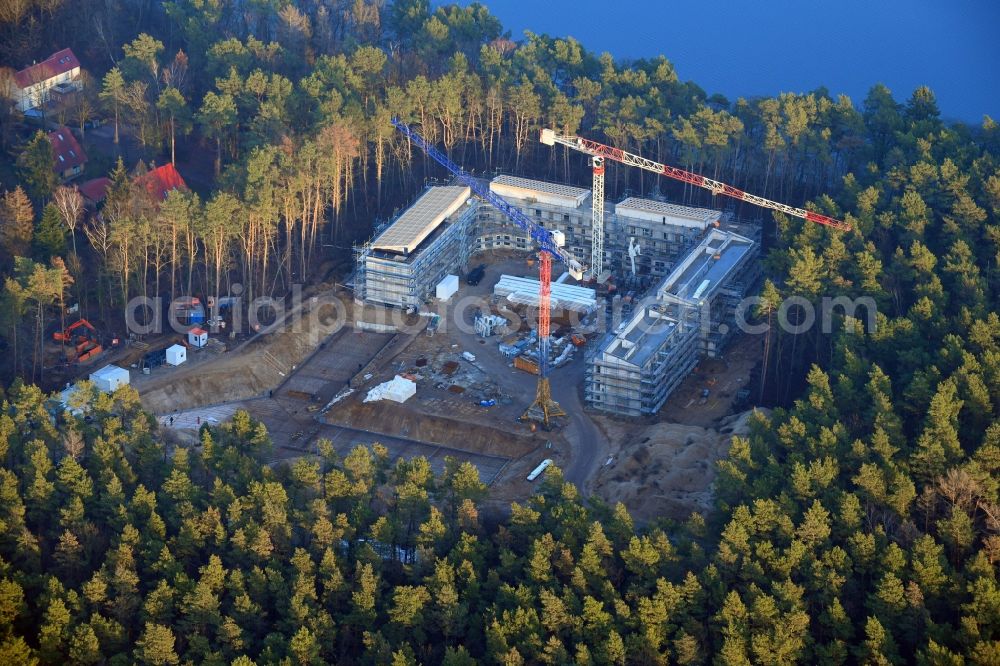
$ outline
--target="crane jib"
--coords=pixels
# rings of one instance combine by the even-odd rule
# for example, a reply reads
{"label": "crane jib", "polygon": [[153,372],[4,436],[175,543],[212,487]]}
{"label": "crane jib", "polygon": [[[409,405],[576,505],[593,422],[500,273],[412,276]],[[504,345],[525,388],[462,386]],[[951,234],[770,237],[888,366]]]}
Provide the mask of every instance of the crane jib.
{"label": "crane jib", "polygon": [[593,156],[599,156],[625,164],[653,172],[690,184],[710,190],[715,195],[724,195],[759,206],[768,208],[844,231],[850,231],[852,225],[827,216],[766,199],[749,193],[724,183],[681,169],[662,164],[632,153],[577,136],[558,136],[551,130],[542,130],[542,142],[550,145],[556,142]]}

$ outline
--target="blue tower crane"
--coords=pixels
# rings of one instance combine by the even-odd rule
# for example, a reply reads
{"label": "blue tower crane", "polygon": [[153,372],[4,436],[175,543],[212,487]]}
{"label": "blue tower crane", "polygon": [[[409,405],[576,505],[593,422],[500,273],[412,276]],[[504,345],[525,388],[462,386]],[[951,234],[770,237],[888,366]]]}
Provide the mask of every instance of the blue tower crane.
{"label": "blue tower crane", "polygon": [[409,126],[398,118],[393,118],[391,122],[398,130],[451,173],[477,195],[498,210],[535,240],[539,247],[539,274],[540,282],[538,324],[539,379],[535,400],[522,416],[522,420],[540,420],[548,427],[553,417],[567,415],[552,398],[548,375],[550,327],[551,266],[553,257],[564,263],[571,274],[578,280],[583,277],[584,267],[563,248],[564,240],[560,232],[553,233],[536,223],[519,210],[498,196],[466,172]]}

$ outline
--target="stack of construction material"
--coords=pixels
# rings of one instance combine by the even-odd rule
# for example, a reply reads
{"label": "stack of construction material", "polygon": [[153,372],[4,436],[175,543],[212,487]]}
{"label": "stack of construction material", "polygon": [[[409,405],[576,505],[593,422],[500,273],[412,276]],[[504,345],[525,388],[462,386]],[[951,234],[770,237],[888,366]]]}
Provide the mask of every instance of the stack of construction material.
{"label": "stack of construction material", "polygon": [[508,323],[506,318],[497,315],[485,314],[479,313],[475,319],[475,327],[477,334],[484,338],[488,338],[495,334],[501,334],[506,332]]}
{"label": "stack of construction material", "polygon": [[[596,295],[593,289],[558,283],[552,283],[551,288],[551,306],[554,310],[559,308],[582,313],[588,313],[596,309]],[[513,276],[503,274],[494,289],[494,295],[505,299],[515,304],[537,307],[540,284],[537,279]]]}
{"label": "stack of construction material", "polygon": [[536,331],[532,331],[530,335],[526,337],[518,339],[512,343],[508,341],[499,345],[499,350],[501,354],[508,358],[516,357],[528,348],[536,343],[537,339],[537,335]]}
{"label": "stack of construction material", "polygon": [[395,402],[402,403],[406,401],[416,393],[416,384],[411,380],[396,374],[393,380],[380,384],[371,389],[364,400],[365,403],[382,400],[390,400]]}

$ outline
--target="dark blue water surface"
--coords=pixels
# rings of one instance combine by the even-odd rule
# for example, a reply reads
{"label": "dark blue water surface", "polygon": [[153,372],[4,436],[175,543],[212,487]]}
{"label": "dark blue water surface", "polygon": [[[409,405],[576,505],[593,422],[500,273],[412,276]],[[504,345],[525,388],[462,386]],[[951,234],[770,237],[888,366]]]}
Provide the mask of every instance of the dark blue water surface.
{"label": "dark blue water surface", "polygon": [[609,52],[618,59],[666,55],[675,65],[681,79],[693,81],[709,92],[735,97],[809,91],[825,85],[833,95],[847,93],[858,105],[877,81],[889,86],[897,100],[905,101],[916,87],[926,84],[935,92],[943,117],[980,124],[984,113],[1000,120],[1000,3],[996,0],[728,0],[676,2],[672,0],[483,0],[517,40],[527,30],[556,37],[573,36],[590,51]]}

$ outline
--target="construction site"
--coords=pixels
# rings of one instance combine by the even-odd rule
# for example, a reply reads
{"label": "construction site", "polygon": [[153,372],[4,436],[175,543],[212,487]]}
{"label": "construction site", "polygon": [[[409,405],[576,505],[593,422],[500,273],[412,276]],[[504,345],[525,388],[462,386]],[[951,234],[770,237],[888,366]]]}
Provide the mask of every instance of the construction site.
{"label": "construction site", "polygon": [[[693,207],[631,195],[614,204],[605,200],[603,184],[605,158],[679,178],[666,167],[586,140],[542,131],[542,144],[565,144],[589,156],[594,179],[591,189],[502,174],[488,180],[470,176],[409,127],[395,120],[396,128],[452,174],[449,184],[427,186],[411,203],[354,248],[354,272],[344,283],[311,285],[300,303],[265,331],[237,344],[209,334],[204,312],[192,316],[187,337],[124,359],[143,403],[178,440],[197,447],[200,426],[222,422],[242,408],[266,425],[274,443],[274,462],[316,454],[318,441],[327,439],[342,456],[358,445],[381,442],[393,458],[423,455],[440,471],[448,457],[474,464],[500,504],[530,494],[538,463],[551,460],[577,486],[650,516],[681,514],[705,507],[714,473],[713,459],[725,454],[729,439],[746,428],[752,372],[761,355],[761,339],[738,334],[736,306],[757,288],[760,277],[760,225],[737,220],[732,210]],[[738,199],[753,196],[704,178],[698,185]],[[753,197],[751,202],[812,219],[816,214]],[[68,329],[63,337],[87,349],[89,336]],[[658,502],[640,490],[654,486]]]}

